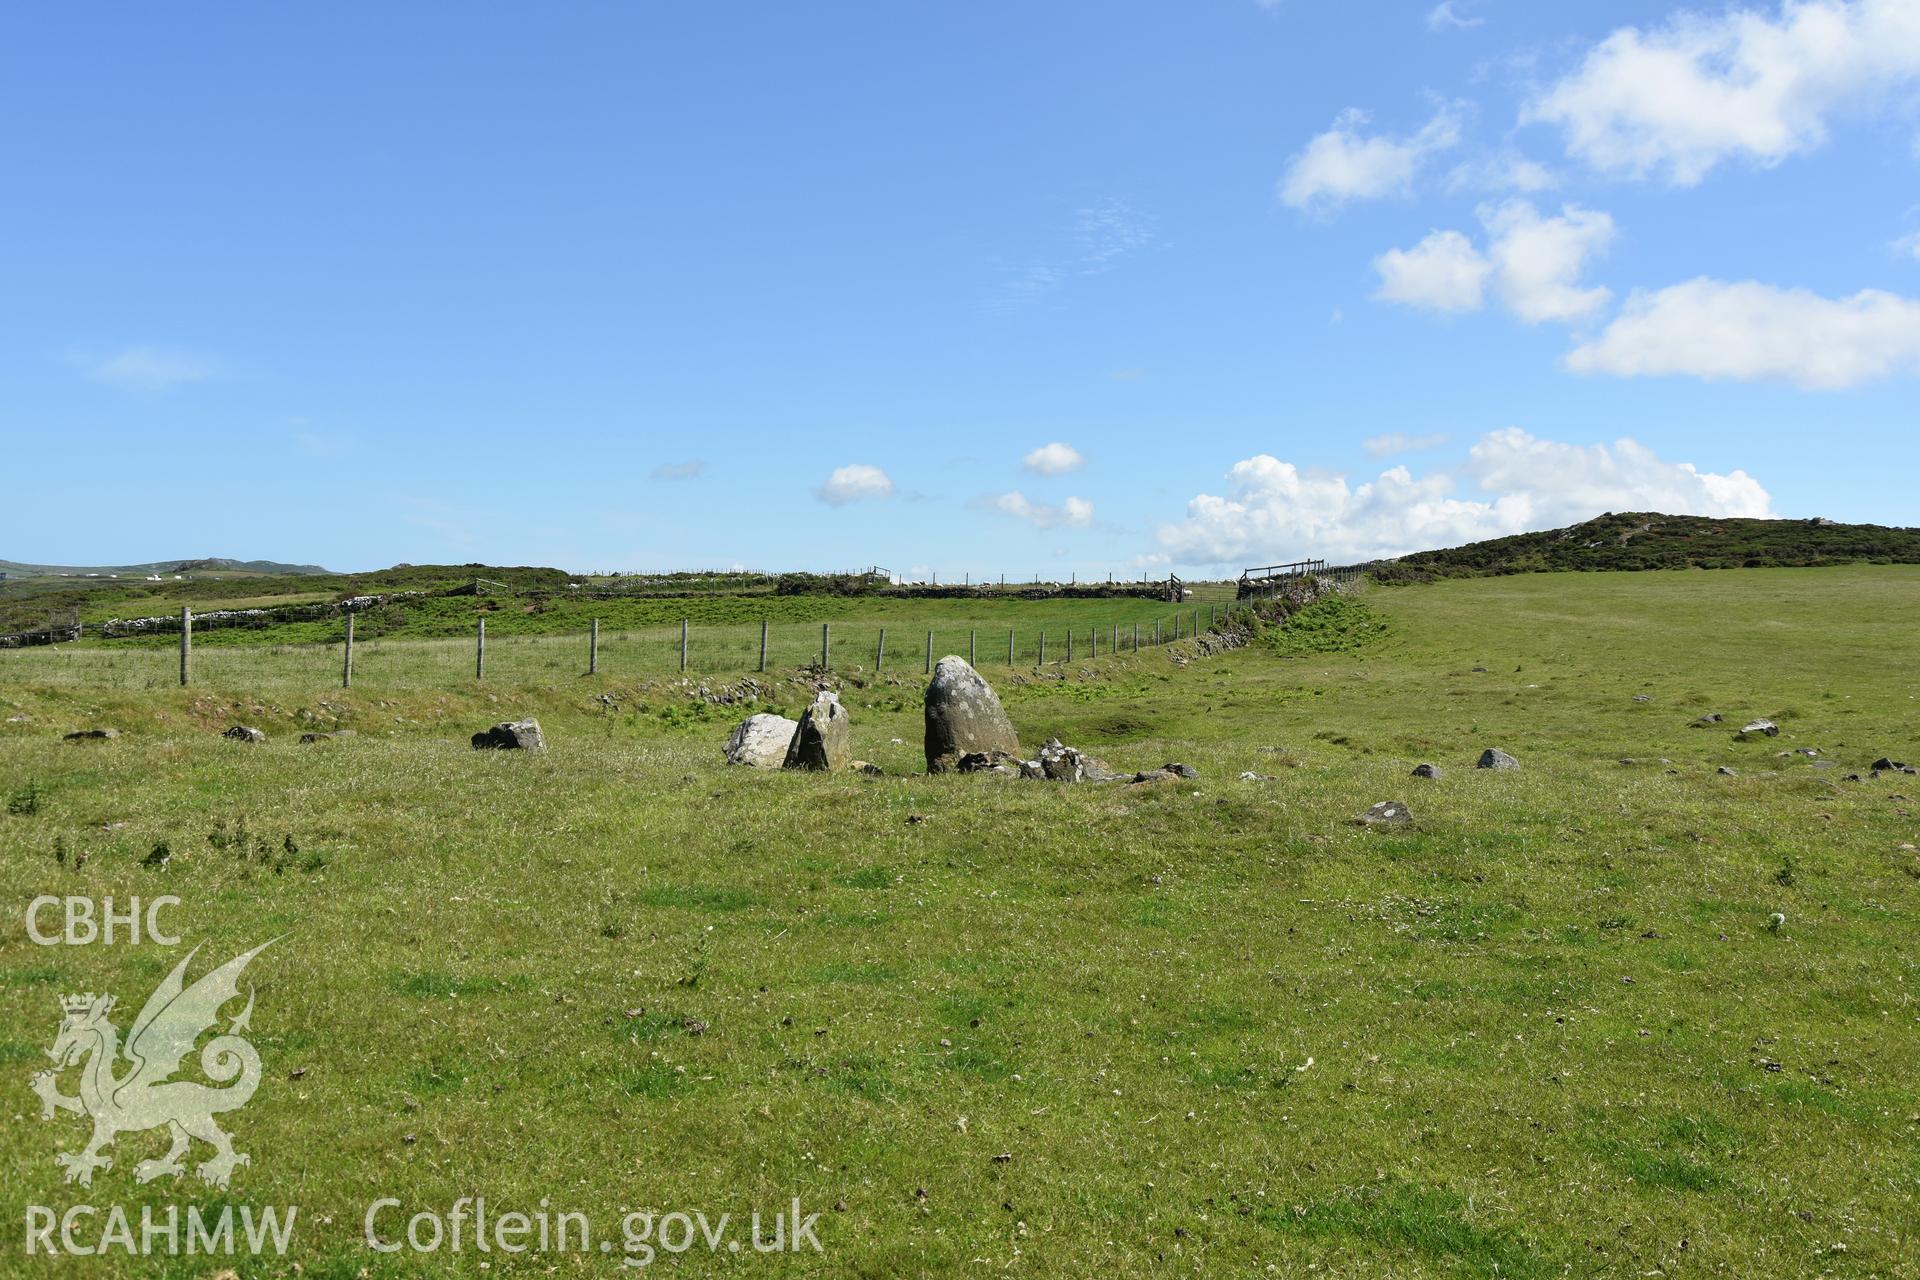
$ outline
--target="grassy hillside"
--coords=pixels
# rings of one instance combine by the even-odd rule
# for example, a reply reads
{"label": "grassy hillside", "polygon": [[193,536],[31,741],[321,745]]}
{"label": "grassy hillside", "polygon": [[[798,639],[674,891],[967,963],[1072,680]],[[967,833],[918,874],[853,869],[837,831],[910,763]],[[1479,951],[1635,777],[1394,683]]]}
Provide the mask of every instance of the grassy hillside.
{"label": "grassy hillside", "polygon": [[[295,1253],[244,1273],[332,1278],[477,1273],[477,1255],[376,1256],[359,1242],[367,1204],[394,1195],[408,1213],[483,1192],[497,1212],[553,1200],[613,1234],[623,1208],[822,1211],[822,1257],[752,1260],[756,1275],[1307,1275],[1913,1275],[1920,1196],[1917,778],[1841,781],[1880,756],[1920,759],[1920,702],[1906,621],[1920,612],[1920,567],[1670,575],[1525,575],[1380,591],[1314,612],[1295,635],[1178,666],[1164,650],[998,681],[1025,742],[1056,733],[1124,768],[1190,760],[1198,781],[1133,789],[919,775],[919,671],[847,679],[856,749],[889,777],[752,774],[722,766],[718,746],[743,708],[709,707],[674,680],[524,668],[511,679],[342,692],[215,681],[190,691],[45,685],[17,666],[0,683],[0,833],[0,872],[17,908],[35,894],[180,895],[173,922],[209,963],[285,933],[249,972],[266,1082],[230,1126],[252,1161],[225,1196],[130,1177],[165,1141],[129,1135],[90,1193],[62,1187],[51,1155],[83,1140],[79,1120],[39,1123],[24,1085],[58,1024],[60,991],[112,991],[135,1007],[185,948],[44,949],[0,931],[0,1057],[19,1085],[0,1165],[0,1213],[19,1223],[25,1204],[299,1203]],[[553,745],[539,758],[470,751],[472,729],[538,713]],[[493,1256],[494,1274],[584,1273],[602,1262]],[[1385,798],[1411,806],[1410,829],[1364,830],[1352,817]],[[1740,743],[1731,731],[1753,714],[1777,720],[1781,737]],[[102,1259],[86,1275],[201,1274]],[[1519,773],[1474,771],[1483,746],[1516,754]],[[122,728],[118,740],[69,744],[61,733],[91,723]],[[338,724],[359,736],[299,747],[296,730]],[[255,748],[217,737],[236,718],[271,735]],[[785,674],[766,698],[792,711],[807,687]],[[739,1270],[696,1250],[689,1274]],[[1422,759],[1445,767],[1437,782],[1407,776]]]}
{"label": "grassy hillside", "polygon": [[1797,567],[1857,563],[1920,563],[1920,528],[1900,528],[1810,520],[1715,519],[1706,517],[1612,513],[1569,528],[1520,535],[1409,555],[1379,569],[1385,580],[1561,571]]}

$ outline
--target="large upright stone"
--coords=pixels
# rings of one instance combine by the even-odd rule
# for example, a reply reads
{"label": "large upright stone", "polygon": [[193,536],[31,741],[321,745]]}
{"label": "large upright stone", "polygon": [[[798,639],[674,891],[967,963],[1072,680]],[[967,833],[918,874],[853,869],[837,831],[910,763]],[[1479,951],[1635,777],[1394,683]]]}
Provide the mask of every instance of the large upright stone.
{"label": "large upright stone", "polygon": [[1017,735],[995,692],[965,659],[951,655],[940,658],[924,698],[925,755],[929,772],[940,773],[957,769],[962,756],[975,753],[1003,753],[1018,758],[1021,752]]}
{"label": "large upright stone", "polygon": [[758,713],[748,718],[734,729],[723,750],[728,764],[767,769],[782,768],[798,727],[797,721],[772,713]]}
{"label": "large upright stone", "polygon": [[832,771],[849,767],[852,760],[849,715],[833,691],[823,689],[801,716],[784,759],[784,768],[823,771]]}

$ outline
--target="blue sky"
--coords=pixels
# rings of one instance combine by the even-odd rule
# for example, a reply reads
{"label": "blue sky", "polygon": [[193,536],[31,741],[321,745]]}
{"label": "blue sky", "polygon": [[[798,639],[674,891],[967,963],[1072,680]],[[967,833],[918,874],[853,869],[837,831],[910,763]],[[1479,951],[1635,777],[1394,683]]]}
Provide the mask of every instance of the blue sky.
{"label": "blue sky", "polygon": [[1920,306],[1920,1],[1833,0],[1738,9],[1452,0],[1451,5],[1240,0],[886,4],[16,6],[0,50],[7,199],[0,207],[0,457],[7,466],[0,557],[73,563],[219,554],[362,567],[468,559],[595,569],[887,567],[914,575],[1199,573],[1314,554],[1342,560],[1566,523],[1613,508],[1913,522]]}

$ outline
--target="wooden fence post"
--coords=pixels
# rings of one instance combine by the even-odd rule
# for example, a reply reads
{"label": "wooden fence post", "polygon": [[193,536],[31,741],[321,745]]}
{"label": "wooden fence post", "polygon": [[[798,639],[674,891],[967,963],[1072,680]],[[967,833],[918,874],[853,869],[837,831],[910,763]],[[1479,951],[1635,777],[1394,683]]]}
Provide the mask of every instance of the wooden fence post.
{"label": "wooden fence post", "polygon": [[933,665],[934,631],[928,630],[926,638],[925,674],[931,674]]}
{"label": "wooden fence post", "polygon": [[1137,621],[1133,624],[1132,633],[1132,650],[1137,653],[1139,648],[1140,636],[1140,626]]}
{"label": "wooden fence post", "polygon": [[485,619],[482,615],[477,621],[475,679],[481,680],[485,679],[485,650],[486,646]]}
{"label": "wooden fence post", "polygon": [[1066,643],[1066,656],[1065,660],[1070,663],[1074,660],[1074,638],[1075,634],[1073,629],[1069,627]]}
{"label": "wooden fence post", "polygon": [[683,673],[687,668],[688,661],[689,633],[689,620],[683,618],[680,640],[679,668]]}
{"label": "wooden fence post", "polygon": [[597,674],[600,624],[598,617],[591,619],[590,628],[589,659],[589,675]]}
{"label": "wooden fence post", "polygon": [[353,668],[354,616],[350,610],[346,616],[346,628],[342,674],[342,688],[351,688]]}
{"label": "wooden fence post", "polygon": [[1161,632],[1161,620],[1156,618],[1154,622],[1154,638],[1153,643],[1157,646],[1162,643]]}
{"label": "wooden fence post", "polygon": [[768,649],[768,621],[763,619],[761,627],[758,671],[765,672],[766,668]]}
{"label": "wooden fence post", "polygon": [[1010,628],[1008,638],[1008,665],[1012,666],[1016,664],[1016,650],[1015,631]]}
{"label": "wooden fence post", "polygon": [[183,605],[181,611],[180,658],[180,683],[182,687],[188,686],[190,681],[192,616],[190,606]]}
{"label": "wooden fence post", "polygon": [[1045,631],[1039,632],[1038,649],[1037,666],[1045,666]]}
{"label": "wooden fence post", "polygon": [[879,638],[876,646],[875,667],[876,674],[883,669],[885,638],[886,632],[883,626],[879,631]]}
{"label": "wooden fence post", "polygon": [[822,622],[821,665],[823,670],[830,670],[830,623]]}
{"label": "wooden fence post", "polygon": [[973,665],[977,666],[977,629],[970,630],[969,639],[969,665]]}

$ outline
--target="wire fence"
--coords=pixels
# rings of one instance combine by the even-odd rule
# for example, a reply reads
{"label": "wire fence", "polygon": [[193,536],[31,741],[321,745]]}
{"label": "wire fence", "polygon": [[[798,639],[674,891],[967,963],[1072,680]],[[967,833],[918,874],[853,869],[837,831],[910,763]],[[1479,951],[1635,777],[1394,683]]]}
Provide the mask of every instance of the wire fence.
{"label": "wire fence", "polygon": [[944,620],[929,626],[903,622],[847,620],[612,629],[591,621],[584,631],[536,635],[488,633],[484,618],[463,638],[347,638],[325,643],[194,643],[190,624],[177,645],[148,642],[67,644],[0,652],[0,685],[134,689],[199,686],[266,692],[348,687],[396,691],[479,683],[503,685],[548,685],[592,675],[616,680],[685,676],[702,680],[801,670],[886,675],[926,675],[942,655],[958,654],[982,669],[1037,669],[1091,661],[1166,645],[1225,623],[1240,606],[1211,600],[1126,618],[1048,618],[1040,625],[1012,626]]}

